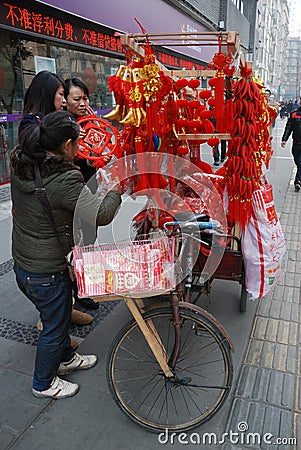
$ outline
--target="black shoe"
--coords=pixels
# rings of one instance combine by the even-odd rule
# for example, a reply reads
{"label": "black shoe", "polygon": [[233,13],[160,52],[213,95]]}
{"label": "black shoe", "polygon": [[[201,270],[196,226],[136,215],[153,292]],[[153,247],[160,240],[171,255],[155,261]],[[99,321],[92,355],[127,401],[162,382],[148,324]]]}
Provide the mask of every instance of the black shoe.
{"label": "black shoe", "polygon": [[225,160],[225,158],[221,158],[221,162],[222,164]]}
{"label": "black shoe", "polygon": [[99,308],[99,303],[94,301],[92,298],[77,298],[76,301],[80,303],[84,306],[89,309],[91,309],[95,310]]}
{"label": "black shoe", "polygon": [[219,166],[219,161],[214,161],[214,166]]}
{"label": "black shoe", "polygon": [[300,182],[296,182],[298,183],[295,183],[294,188],[295,186],[295,190],[296,192],[300,191],[301,185],[300,187]]}

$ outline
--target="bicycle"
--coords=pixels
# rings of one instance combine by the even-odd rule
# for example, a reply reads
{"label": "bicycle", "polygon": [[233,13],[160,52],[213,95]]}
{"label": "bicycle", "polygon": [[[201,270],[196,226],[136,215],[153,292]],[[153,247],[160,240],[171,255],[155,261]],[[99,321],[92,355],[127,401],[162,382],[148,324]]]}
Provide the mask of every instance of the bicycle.
{"label": "bicycle", "polygon": [[[202,424],[213,416],[221,407],[227,399],[232,385],[233,371],[232,354],[233,348],[230,338],[222,326],[209,312],[190,302],[192,266],[188,251],[187,268],[187,276],[165,298],[169,297],[169,302],[146,305],[145,299],[139,298],[123,297],[134,318],[122,328],[114,339],[108,354],[106,373],[108,385],[113,398],[120,409],[134,422],[151,431],[169,430],[176,431],[188,430]],[[189,233],[182,233],[181,239],[191,237],[200,241],[193,231],[212,227],[212,222],[201,222],[197,225],[186,222],[168,222],[164,228],[171,227],[176,229],[181,225],[189,228]],[[182,239],[182,246],[186,243]]]}

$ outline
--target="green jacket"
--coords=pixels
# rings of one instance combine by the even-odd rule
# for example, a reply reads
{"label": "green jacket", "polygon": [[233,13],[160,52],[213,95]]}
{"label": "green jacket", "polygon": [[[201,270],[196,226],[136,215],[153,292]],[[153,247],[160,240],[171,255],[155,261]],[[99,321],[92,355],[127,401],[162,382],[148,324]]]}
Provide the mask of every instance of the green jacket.
{"label": "green jacket", "polygon": [[121,202],[121,195],[116,191],[110,191],[102,201],[85,186],[83,176],[77,167],[60,157],[51,156],[41,165],[40,170],[47,196],[52,212],[56,229],[59,235],[59,240],[35,192],[35,184],[33,174],[33,168],[31,162],[17,149],[11,155],[11,187],[13,210],[12,255],[15,262],[24,270],[34,273],[52,273],[67,270],[64,256],[74,247],[73,224],[79,230],[81,220],[95,226],[106,225],[111,222]]}

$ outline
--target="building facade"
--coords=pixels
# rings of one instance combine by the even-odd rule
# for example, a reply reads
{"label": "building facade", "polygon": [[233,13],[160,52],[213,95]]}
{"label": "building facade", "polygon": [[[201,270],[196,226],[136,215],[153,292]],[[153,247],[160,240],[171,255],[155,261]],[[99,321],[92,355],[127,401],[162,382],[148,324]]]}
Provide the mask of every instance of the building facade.
{"label": "building facade", "polygon": [[285,78],[283,82],[281,91],[282,95],[282,99],[287,101],[291,100],[298,103],[301,96],[301,73],[300,75],[301,67],[301,41],[299,37],[289,37],[287,43],[287,50],[285,60]]}
{"label": "building facade", "polygon": [[254,67],[257,69],[259,78],[263,79],[265,86],[267,86],[278,100],[282,99],[282,91],[286,76],[286,69],[285,58],[287,47],[287,43],[289,27],[289,15],[288,2],[285,0],[259,0],[257,6],[257,20],[258,38],[255,47]]}
{"label": "building facade", "polygon": [[300,21],[301,9],[301,4],[300,0],[288,0],[289,12],[289,36],[292,37],[296,37],[301,38],[301,25]]}
{"label": "building facade", "polygon": [[172,4],[182,10],[187,12],[209,28],[216,31],[237,31],[239,34],[240,44],[248,60],[252,60],[252,56],[254,47],[254,34],[256,18],[256,6],[257,0],[222,0],[218,1],[212,0],[168,0],[168,3]]}

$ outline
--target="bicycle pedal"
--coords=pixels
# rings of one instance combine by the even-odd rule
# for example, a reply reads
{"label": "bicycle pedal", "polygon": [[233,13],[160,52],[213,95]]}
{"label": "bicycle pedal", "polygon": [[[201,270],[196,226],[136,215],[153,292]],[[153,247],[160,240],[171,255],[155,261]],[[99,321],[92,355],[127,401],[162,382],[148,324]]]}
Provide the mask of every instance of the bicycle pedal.
{"label": "bicycle pedal", "polygon": [[191,384],[192,378],[190,377],[185,377],[181,378],[173,377],[168,379],[167,378],[166,384],[169,389],[173,388],[177,388],[181,386],[185,386],[189,385],[190,382]]}

